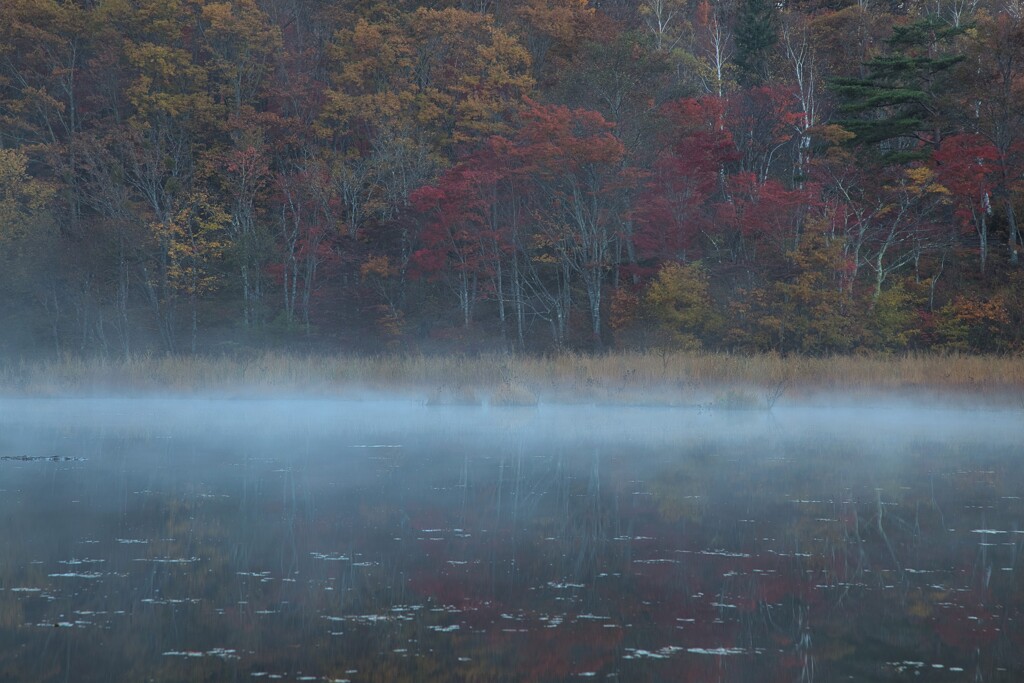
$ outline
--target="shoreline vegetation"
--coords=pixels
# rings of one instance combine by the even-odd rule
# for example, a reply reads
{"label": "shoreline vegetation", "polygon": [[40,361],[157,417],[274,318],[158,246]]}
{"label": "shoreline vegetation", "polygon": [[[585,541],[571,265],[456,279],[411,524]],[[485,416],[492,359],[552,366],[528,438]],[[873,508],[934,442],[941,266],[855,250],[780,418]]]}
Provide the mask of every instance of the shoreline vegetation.
{"label": "shoreline vegetation", "polygon": [[531,406],[541,404],[586,404],[632,406],[667,406],[765,410],[782,402],[870,401],[881,396],[936,403],[1024,407],[1024,357],[922,354],[812,357],[759,354],[621,352],[590,355],[571,353],[548,357],[500,354],[427,356],[417,355],[306,355],[269,352],[243,356],[143,356],[119,360],[66,356],[53,360],[19,361],[0,364],[0,397],[71,397],[136,396],[204,397],[241,399],[292,398],[370,399],[385,396],[437,405]]}
{"label": "shoreline vegetation", "polygon": [[[627,0],[434,0],[0,0],[0,354],[67,353],[102,356],[209,354],[252,348],[363,354],[481,352],[551,353],[656,348],[754,354],[1024,353],[1024,13],[1017,2],[823,2]],[[607,393],[616,390],[622,363],[591,374]],[[655,358],[649,380],[670,384],[688,376],[661,372]],[[349,380],[348,361],[325,361],[324,372]]]}

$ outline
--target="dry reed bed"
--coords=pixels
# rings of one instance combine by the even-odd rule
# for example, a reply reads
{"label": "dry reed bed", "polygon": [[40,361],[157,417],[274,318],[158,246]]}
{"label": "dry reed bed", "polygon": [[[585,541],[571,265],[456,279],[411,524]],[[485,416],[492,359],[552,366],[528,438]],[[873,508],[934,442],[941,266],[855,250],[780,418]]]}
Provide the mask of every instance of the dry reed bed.
{"label": "dry reed bed", "polygon": [[139,357],[124,360],[65,358],[59,360],[0,364],[0,394],[42,396],[173,393],[252,397],[275,395],[338,396],[358,397],[372,391],[416,398],[439,392],[461,396],[514,396],[517,404],[530,394],[543,401],[680,404],[703,403],[724,390],[739,390],[769,397],[783,391],[788,398],[842,391],[844,395],[902,392],[919,393],[934,392],[1017,401],[1024,395],[1024,357],[913,354],[888,356],[786,357],[775,355],[617,353],[598,355],[566,354],[550,357],[504,355],[462,356],[361,356],[266,353],[247,357]]}

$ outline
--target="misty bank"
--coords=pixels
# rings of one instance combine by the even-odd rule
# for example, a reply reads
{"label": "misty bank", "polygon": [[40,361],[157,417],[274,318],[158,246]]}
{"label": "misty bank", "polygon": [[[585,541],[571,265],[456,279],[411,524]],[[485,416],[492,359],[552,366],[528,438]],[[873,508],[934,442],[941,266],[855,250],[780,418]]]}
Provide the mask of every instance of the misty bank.
{"label": "misty bank", "polygon": [[947,355],[927,354],[834,356],[823,357],[705,353],[618,353],[595,355],[569,353],[554,356],[492,355],[386,355],[370,356],[261,353],[214,356],[142,356],[123,359],[64,357],[52,360],[0,360],[0,394],[11,397],[106,396],[207,396],[223,398],[318,397],[356,399],[388,396],[439,405],[498,405],[527,406],[539,403],[696,406],[712,404],[730,408],[767,408],[781,401],[870,400],[879,395],[917,400],[1024,406],[1024,358],[1016,356]]}

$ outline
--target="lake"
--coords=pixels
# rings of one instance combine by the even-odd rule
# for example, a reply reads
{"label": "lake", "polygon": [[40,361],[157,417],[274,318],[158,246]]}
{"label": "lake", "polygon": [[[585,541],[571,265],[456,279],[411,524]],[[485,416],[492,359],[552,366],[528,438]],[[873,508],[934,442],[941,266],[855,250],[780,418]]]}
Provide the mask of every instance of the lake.
{"label": "lake", "polygon": [[917,408],[907,404],[819,407],[782,406],[770,412],[578,406],[432,408],[401,401],[0,400],[0,681],[679,681],[1024,681],[1024,414],[1019,410]]}

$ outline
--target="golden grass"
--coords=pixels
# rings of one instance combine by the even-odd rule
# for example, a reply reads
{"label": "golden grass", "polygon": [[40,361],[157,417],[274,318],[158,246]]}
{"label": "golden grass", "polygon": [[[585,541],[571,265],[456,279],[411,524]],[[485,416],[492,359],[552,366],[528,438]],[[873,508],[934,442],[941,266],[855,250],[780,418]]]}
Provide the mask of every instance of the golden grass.
{"label": "golden grass", "polygon": [[245,357],[174,357],[146,356],[122,360],[64,357],[57,360],[0,364],[0,394],[38,396],[117,394],[205,394],[234,397],[293,396],[363,396],[374,393],[436,399],[444,404],[469,395],[490,397],[493,404],[519,404],[531,397],[546,402],[691,405],[711,401],[732,389],[755,393],[768,403],[783,390],[787,399],[834,392],[842,394],[903,393],[922,395],[933,392],[1018,401],[1024,396],[1024,357],[1008,357],[922,354],[820,357],[702,353],[621,353],[592,355],[570,353],[549,357],[507,355],[459,356],[363,356],[266,353]]}

